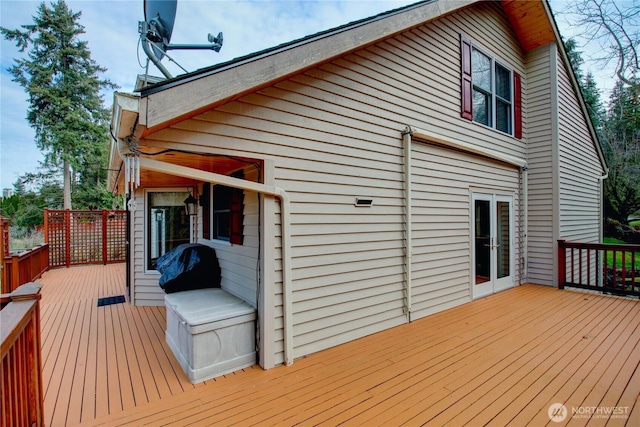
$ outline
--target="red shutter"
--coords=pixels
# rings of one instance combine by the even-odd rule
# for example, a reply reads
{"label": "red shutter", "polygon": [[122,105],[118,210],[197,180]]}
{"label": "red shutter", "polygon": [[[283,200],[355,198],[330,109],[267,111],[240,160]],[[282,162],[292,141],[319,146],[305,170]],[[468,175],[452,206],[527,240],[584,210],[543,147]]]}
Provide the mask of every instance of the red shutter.
{"label": "red shutter", "polygon": [[211,191],[211,183],[203,183],[203,190],[199,200],[202,207],[203,216],[202,220],[203,226],[203,239],[210,239],[211,237],[210,227],[211,221],[210,197]]}
{"label": "red shutter", "polygon": [[231,194],[230,219],[230,242],[233,244],[243,244],[243,190],[237,189],[232,189]]}
{"label": "red shutter", "polygon": [[466,119],[471,120],[473,119],[473,98],[471,52],[471,40],[466,36],[461,34],[460,38],[461,42],[461,116]]}
{"label": "red shutter", "polygon": [[521,84],[521,77],[518,73],[514,71],[514,137],[521,139],[522,137],[522,107]]}

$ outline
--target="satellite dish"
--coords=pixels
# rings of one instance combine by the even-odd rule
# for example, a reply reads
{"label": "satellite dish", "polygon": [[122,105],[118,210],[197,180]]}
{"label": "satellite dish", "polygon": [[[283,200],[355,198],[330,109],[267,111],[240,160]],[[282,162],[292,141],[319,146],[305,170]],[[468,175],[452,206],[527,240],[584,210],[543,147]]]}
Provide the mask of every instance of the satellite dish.
{"label": "satellite dish", "polygon": [[175,21],[177,6],[177,0],[171,0],[167,1],[159,0],[144,0],[144,17],[145,21],[148,25],[147,36],[153,43],[152,48],[158,59],[163,59],[166,50],[165,46],[169,44],[171,37]]}
{"label": "satellite dish", "polygon": [[139,31],[142,47],[148,57],[165,76],[169,79],[173,77],[160,61],[165,55],[167,50],[213,50],[218,53],[222,47],[223,39],[223,35],[221,31],[217,36],[208,35],[208,40],[210,44],[204,45],[180,44],[169,44],[173,30],[176,15],[177,5],[177,0],[144,0],[144,16],[145,20],[139,22]]}

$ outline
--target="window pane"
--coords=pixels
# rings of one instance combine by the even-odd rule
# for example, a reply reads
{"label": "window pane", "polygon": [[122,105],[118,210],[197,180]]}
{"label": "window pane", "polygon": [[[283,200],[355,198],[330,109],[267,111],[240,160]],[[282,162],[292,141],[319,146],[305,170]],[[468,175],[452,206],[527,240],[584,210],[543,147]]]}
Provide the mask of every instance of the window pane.
{"label": "window pane", "polygon": [[511,134],[511,105],[500,100],[496,100],[496,129]]}
{"label": "window pane", "polygon": [[511,75],[510,71],[501,66],[496,64],[496,95],[509,103],[511,100]]}
{"label": "window pane", "polygon": [[190,195],[186,192],[149,192],[147,202],[147,222],[148,226],[147,237],[147,269],[152,270],[156,268],[156,262],[159,257],[181,244],[189,242],[190,223],[185,211],[184,200]]}
{"label": "window pane", "polygon": [[473,98],[473,120],[476,122],[481,123],[488,126],[490,125],[491,109],[490,100],[490,96],[484,93],[474,89]]}
{"label": "window pane", "polygon": [[511,264],[510,257],[510,203],[499,201],[496,206],[497,224],[497,231],[496,229],[498,247],[497,248],[497,278],[502,278],[510,275],[510,268]]}
{"label": "window pane", "polygon": [[213,188],[213,232],[212,237],[215,239],[228,241],[230,238],[230,214],[231,196],[232,188],[221,185],[215,185]]}
{"label": "window pane", "polygon": [[475,49],[472,49],[472,80],[474,85],[488,92],[491,92],[491,59]]}

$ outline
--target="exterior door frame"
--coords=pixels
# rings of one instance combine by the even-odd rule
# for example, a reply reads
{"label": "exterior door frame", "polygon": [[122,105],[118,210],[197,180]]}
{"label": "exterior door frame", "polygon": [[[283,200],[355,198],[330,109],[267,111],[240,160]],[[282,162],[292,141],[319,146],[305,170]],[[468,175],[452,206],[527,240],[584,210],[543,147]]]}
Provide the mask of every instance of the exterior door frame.
{"label": "exterior door frame", "polygon": [[[514,243],[514,228],[515,224],[514,207],[514,197],[488,191],[489,192],[471,192],[471,231],[470,235],[472,252],[471,277],[472,298],[477,299],[513,287],[515,274]],[[488,202],[484,214],[489,218],[484,218],[484,222],[476,218],[477,212],[476,205],[478,201]],[[508,208],[507,224],[508,236],[504,235],[504,223],[500,220],[505,218],[499,216],[499,207],[504,209],[505,203]],[[503,268],[506,262],[507,271],[499,269],[499,258]],[[477,271],[480,264],[483,272]],[[485,262],[478,262],[481,257]],[[482,236],[475,236],[479,232]]]}

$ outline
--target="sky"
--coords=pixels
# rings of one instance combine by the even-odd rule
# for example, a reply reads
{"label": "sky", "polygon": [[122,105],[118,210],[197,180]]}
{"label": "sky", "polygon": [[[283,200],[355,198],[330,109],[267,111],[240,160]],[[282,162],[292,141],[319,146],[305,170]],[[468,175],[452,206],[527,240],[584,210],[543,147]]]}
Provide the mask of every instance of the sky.
{"label": "sky", "polygon": [[[207,34],[224,33],[224,42],[220,53],[209,51],[170,51],[170,56],[188,71],[216,64],[350,22],[416,2],[416,0],[349,0],[338,1],[292,0],[232,1],[179,0],[171,44],[207,44]],[[73,12],[83,12],[79,22],[86,29],[81,39],[86,40],[94,60],[108,71],[103,76],[117,84],[121,92],[131,92],[137,75],[144,74],[146,56],[139,45],[138,22],[144,19],[143,0],[84,0],[80,1],[66,0]],[[24,173],[36,171],[43,158],[34,141],[34,133],[26,121],[27,96],[22,87],[13,81],[7,70],[13,63],[13,59],[21,56],[14,43],[2,38],[0,42],[0,189],[11,188],[18,177]],[[22,0],[0,0],[0,26],[10,29],[16,29],[25,24],[31,24],[40,1]],[[162,62],[174,76],[184,73],[165,58]],[[561,34],[572,35],[565,19],[557,18]],[[113,90],[104,93],[104,106],[111,107],[113,98]],[[551,1],[552,9],[561,8],[567,3],[562,0]],[[149,68],[151,75],[162,76],[152,63]],[[602,70],[593,70],[597,76],[607,76]]]}

